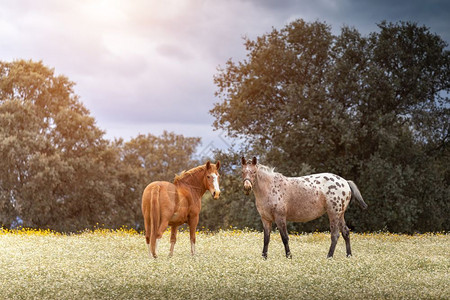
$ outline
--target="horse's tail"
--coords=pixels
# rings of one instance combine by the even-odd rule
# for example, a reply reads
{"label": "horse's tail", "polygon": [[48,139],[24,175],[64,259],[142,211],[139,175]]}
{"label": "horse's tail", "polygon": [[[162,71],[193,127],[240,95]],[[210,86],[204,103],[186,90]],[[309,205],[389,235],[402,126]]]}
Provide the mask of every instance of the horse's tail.
{"label": "horse's tail", "polygon": [[361,194],[358,188],[354,182],[350,180],[347,181],[350,187],[352,193],[351,200],[355,199],[358,200],[358,203],[362,209],[367,209],[368,206],[363,199]]}
{"label": "horse's tail", "polygon": [[157,185],[152,188],[151,192],[150,203],[150,249],[152,254],[156,259],[156,243],[157,233],[160,223],[160,210],[159,195],[160,189],[159,185]]}

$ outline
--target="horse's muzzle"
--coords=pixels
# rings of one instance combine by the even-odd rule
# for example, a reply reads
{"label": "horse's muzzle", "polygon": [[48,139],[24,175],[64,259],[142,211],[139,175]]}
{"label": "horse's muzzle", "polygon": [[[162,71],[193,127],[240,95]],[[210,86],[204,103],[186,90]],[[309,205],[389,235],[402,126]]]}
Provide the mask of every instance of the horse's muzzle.
{"label": "horse's muzzle", "polygon": [[249,179],[245,179],[244,182],[244,193],[247,195],[249,195],[251,190],[252,190],[252,185],[250,180]]}
{"label": "horse's muzzle", "polygon": [[220,195],[220,191],[213,191],[212,195],[214,199],[218,199]]}

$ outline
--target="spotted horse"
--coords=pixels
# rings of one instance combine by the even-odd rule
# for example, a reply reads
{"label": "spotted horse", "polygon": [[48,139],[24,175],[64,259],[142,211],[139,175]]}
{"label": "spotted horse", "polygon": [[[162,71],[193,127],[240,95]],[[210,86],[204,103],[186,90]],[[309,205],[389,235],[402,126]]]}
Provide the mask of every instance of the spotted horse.
{"label": "spotted horse", "polygon": [[262,219],[264,231],[264,243],[262,255],[266,260],[271,229],[273,221],[277,226],[284,244],[287,259],[292,257],[289,246],[289,239],[286,226],[286,221],[307,222],[315,219],[327,213],[330,221],[331,243],[328,254],[328,259],[333,256],[340,231],[345,241],[347,257],[352,256],[349,234],[349,229],[346,225],[344,214],[351,200],[356,199],[362,209],[366,209],[367,205],[364,201],[355,183],[334,174],[328,173],[315,174],[301,177],[286,177],[270,168],[257,163],[256,156],[248,163],[242,156],[242,172],[244,191],[247,195],[253,190],[257,209]]}

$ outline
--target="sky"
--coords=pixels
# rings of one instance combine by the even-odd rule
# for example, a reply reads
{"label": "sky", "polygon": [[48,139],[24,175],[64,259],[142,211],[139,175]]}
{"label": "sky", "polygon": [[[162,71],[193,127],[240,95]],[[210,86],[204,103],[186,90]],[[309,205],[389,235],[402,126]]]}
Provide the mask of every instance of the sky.
{"label": "sky", "polygon": [[198,150],[198,155],[209,155],[214,148],[227,148],[233,141],[220,131],[214,131],[212,125],[214,119],[208,112],[220,100],[214,96],[216,89],[213,79],[218,67],[225,66],[226,60],[242,61],[246,54],[242,37],[255,38],[269,32],[274,28],[280,29],[294,20],[301,18],[309,22],[318,21],[325,22],[331,26],[333,33],[339,34],[342,25],[354,27],[364,35],[378,30],[376,23],[383,21],[411,21],[424,25],[450,43],[450,0],[375,1],[351,0],[121,0],[0,0],[0,60],[5,62],[20,59],[41,61],[47,66],[54,69],[56,75],[65,75],[75,83],[75,92],[97,122],[97,126],[106,132],[105,137],[109,139],[121,138],[128,140],[140,134],[159,135],[165,130],[191,137],[202,137],[202,144]]}

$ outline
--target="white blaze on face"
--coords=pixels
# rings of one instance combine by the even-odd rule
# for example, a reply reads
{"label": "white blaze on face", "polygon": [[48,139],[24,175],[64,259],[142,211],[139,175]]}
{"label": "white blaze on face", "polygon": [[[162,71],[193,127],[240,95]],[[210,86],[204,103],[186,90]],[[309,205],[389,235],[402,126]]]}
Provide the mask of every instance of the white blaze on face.
{"label": "white blaze on face", "polygon": [[213,185],[215,190],[217,191],[221,190],[219,189],[218,176],[216,174],[212,174],[213,181]]}

